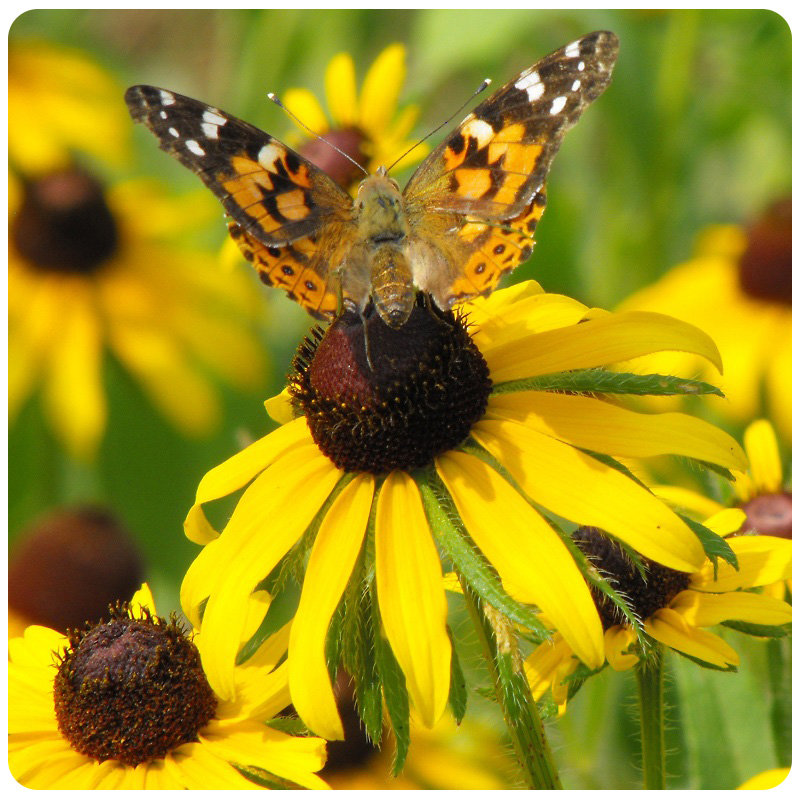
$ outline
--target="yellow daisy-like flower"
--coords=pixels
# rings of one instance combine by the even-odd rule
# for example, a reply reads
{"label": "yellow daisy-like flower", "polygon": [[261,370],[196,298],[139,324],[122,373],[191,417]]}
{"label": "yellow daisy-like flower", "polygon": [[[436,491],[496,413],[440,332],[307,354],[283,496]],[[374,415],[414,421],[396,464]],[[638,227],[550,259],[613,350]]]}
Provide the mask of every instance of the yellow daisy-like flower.
{"label": "yellow daisy-like flower", "polygon": [[[694,327],[653,313],[607,314],[527,282],[468,304],[469,333],[462,318],[426,305],[422,297],[400,332],[383,324],[376,313],[342,315],[327,331],[301,346],[290,383],[295,409],[304,413],[206,474],[185,524],[188,537],[206,546],[189,569],[182,587],[182,608],[198,626],[218,644],[216,663],[207,665],[210,682],[222,697],[233,697],[233,671],[249,594],[289,554],[288,572],[306,570],[290,643],[292,703],[308,726],[327,739],[341,738],[342,732],[326,661],[326,645],[332,618],[338,619],[336,641],[351,612],[373,619],[371,653],[396,660],[419,720],[430,728],[443,714],[449,695],[452,654],[438,545],[471,586],[491,587],[492,605],[515,603],[538,605],[588,666],[600,666],[604,660],[603,633],[589,589],[567,546],[540,509],[575,522],[599,526],[656,561],[691,574],[706,560],[702,545],[683,520],[606,458],[642,458],[670,452],[742,470],[745,456],[732,438],[706,423],[680,414],[643,415],[581,392],[581,380],[614,375],[594,368],[661,349],[687,349],[719,362],[713,343]],[[221,535],[209,524],[201,505],[247,486]],[[457,516],[468,534],[448,525]]]}
{"label": "yellow daisy-like flower", "polygon": [[721,379],[700,359],[688,354],[660,354],[641,359],[635,368],[644,372],[691,375],[704,374],[725,392],[725,398],[712,401],[712,407],[722,418],[744,423],[766,413],[787,441],[791,436],[792,361],[791,355],[791,201],[775,204],[760,221],[747,230],[737,226],[717,226],[707,229],[700,238],[693,258],[672,270],[656,283],[634,294],[620,306],[620,310],[659,310],[696,325],[708,333],[719,347],[725,367],[725,375]]}
{"label": "yellow daisy-like flower", "polygon": [[[333,143],[371,173],[381,166],[388,167],[398,161],[398,169],[409,166],[422,158],[428,151],[426,145],[420,145],[405,157],[400,159],[417,142],[407,139],[420,112],[416,106],[407,106],[397,115],[395,110],[406,72],[404,45],[394,43],[383,50],[368,70],[359,96],[356,86],[355,68],[352,57],[346,53],[337,54],[329,63],[325,77],[325,89],[330,121],[318,99],[310,90],[298,88],[289,89],[284,97],[286,107],[311,130]],[[363,174],[328,146],[316,139],[310,139],[299,151],[343,186],[348,187],[363,178]]]}
{"label": "yellow daisy-like flower", "polygon": [[9,46],[8,113],[9,159],[14,168],[30,175],[68,167],[76,151],[85,153],[111,166],[120,166],[127,157],[131,123],[120,99],[120,88],[108,74],[79,51],[42,42],[16,41]]}
{"label": "yellow daisy-like flower", "polygon": [[287,664],[278,665],[286,650],[289,634],[285,628],[266,640],[246,663],[235,670],[236,701],[227,701],[214,695],[204,676],[201,662],[208,660],[214,643],[201,636],[189,640],[176,622],[157,619],[149,589],[144,585],[128,606],[116,609],[109,622],[66,636],[38,625],[27,628],[24,637],[9,641],[9,769],[18,782],[31,789],[252,789],[271,784],[327,789],[327,784],[314,774],[325,762],[325,744],[321,739],[292,737],[265,724],[288,704]]}
{"label": "yellow daisy-like flower", "polygon": [[175,234],[213,213],[213,204],[203,195],[169,198],[153,181],[125,181],[106,190],[84,170],[70,168],[21,182],[18,203],[11,208],[9,243],[9,407],[12,420],[35,389],[41,387],[46,415],[57,436],[74,456],[84,459],[93,457],[106,426],[107,408],[103,375],[104,350],[111,352],[140,384],[155,405],[186,435],[205,435],[217,424],[220,413],[218,391],[207,373],[211,372],[238,387],[257,387],[263,373],[263,357],[250,328],[256,312],[245,275],[222,273],[211,255],[169,243]]}
{"label": "yellow daisy-like flower", "polygon": [[[791,622],[791,606],[780,599],[743,590],[760,587],[791,575],[791,542],[772,536],[740,536],[726,539],[738,559],[738,570],[727,563],[718,562],[716,575],[710,559],[698,570],[688,575],[645,561],[648,572],[646,580],[619,547],[589,528],[576,532],[576,541],[602,574],[626,600],[633,613],[641,620],[641,629],[646,636],[681,653],[720,668],[738,665],[739,659],[735,650],[722,638],[704,629],[728,621],[738,621],[755,625],[780,626]],[[526,660],[525,668],[534,697],[538,699],[550,688],[555,702],[560,706],[566,702],[569,686],[566,679],[580,666],[576,654],[564,637],[557,633],[552,641],[540,644]],[[614,670],[620,671],[635,667],[643,657],[639,644],[640,634],[607,599],[596,595],[603,623],[605,658]],[[705,522],[706,526],[720,535],[730,534],[740,527],[744,517],[740,510],[725,510]]]}

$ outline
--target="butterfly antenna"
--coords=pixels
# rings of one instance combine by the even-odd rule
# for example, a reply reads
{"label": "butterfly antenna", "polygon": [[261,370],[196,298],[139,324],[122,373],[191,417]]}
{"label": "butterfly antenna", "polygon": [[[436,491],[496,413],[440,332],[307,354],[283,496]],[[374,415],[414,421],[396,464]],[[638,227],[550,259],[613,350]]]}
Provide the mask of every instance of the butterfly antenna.
{"label": "butterfly antenna", "polygon": [[315,137],[333,149],[353,164],[369,178],[369,172],[360,164],[338,147],[314,131],[306,125],[284,105],[281,101],[275,94],[270,92],[267,96],[271,100],[293,119],[296,123]]}
{"label": "butterfly antenna", "polygon": [[466,107],[475,97],[486,89],[491,83],[491,79],[485,78],[481,84],[463,104],[448,118],[425,136],[410,148],[397,159],[387,168],[387,172],[389,171],[411,152],[446,125]]}

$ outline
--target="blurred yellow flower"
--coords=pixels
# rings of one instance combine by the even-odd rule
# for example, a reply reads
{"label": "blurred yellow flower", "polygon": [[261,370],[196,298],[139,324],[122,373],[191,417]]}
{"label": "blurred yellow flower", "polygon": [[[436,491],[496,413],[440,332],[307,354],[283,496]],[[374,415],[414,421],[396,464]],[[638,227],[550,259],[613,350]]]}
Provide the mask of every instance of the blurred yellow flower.
{"label": "blurred yellow flower", "polygon": [[103,372],[104,349],[108,349],[140,384],[155,405],[186,435],[207,434],[220,419],[219,397],[208,371],[239,387],[256,387],[263,377],[263,356],[249,327],[254,313],[249,282],[243,273],[223,273],[210,254],[173,245],[164,238],[213,212],[213,203],[203,195],[171,199],[152,181],[121,182],[107,190],[87,172],[73,168],[22,181],[19,204],[11,209],[9,260],[9,408],[12,421],[34,389],[41,386],[46,414],[58,438],[75,457],[89,460],[95,453],[106,426],[107,411]]}
{"label": "blurred yellow flower", "polygon": [[127,157],[131,126],[120,93],[120,88],[110,75],[79,51],[41,42],[26,41],[9,44],[8,114],[9,158],[12,168],[29,175],[68,167],[75,151],[87,154],[110,166],[121,166]]}
{"label": "blurred yellow flower", "polygon": [[[708,363],[688,354],[657,354],[635,361],[635,371],[677,375],[702,375],[724,391],[725,399],[709,398],[709,404],[722,418],[745,424],[759,415],[766,415],[788,441],[791,435],[792,366],[791,357],[791,203],[789,199],[776,204],[749,229],[731,225],[709,227],[700,237],[694,257],[673,269],[656,283],[634,294],[620,306],[621,310],[657,310],[696,325],[708,333],[720,349],[724,370],[721,379]],[[669,401],[660,399],[647,401],[663,407]]]}
{"label": "blurred yellow flower", "polygon": [[736,788],[740,790],[765,790],[775,788],[783,783],[789,775],[790,771],[789,767],[766,770],[748,779],[744,783]]}
{"label": "blurred yellow flower", "polygon": [[[394,113],[405,76],[405,48],[400,44],[392,44],[380,53],[366,74],[360,95],[357,94],[354,61],[348,53],[340,53],[329,62],[325,77],[326,96],[330,121],[318,99],[310,90],[298,88],[288,89],[283,99],[287,108],[310,129],[341,149],[372,174],[379,166],[389,167],[417,142],[407,139],[419,114],[417,106],[405,106],[399,114]],[[331,148],[316,139],[311,139],[299,149],[303,155],[325,171],[342,186],[348,188],[362,179],[364,175]],[[398,162],[398,170],[410,166],[427,154],[428,148],[423,143]]]}
{"label": "blurred yellow flower", "polygon": [[236,670],[237,699],[228,703],[212,694],[201,668],[214,644],[197,635],[191,640],[175,620],[158,619],[149,588],[145,584],[128,604],[116,607],[109,621],[64,635],[45,627],[30,626],[22,637],[9,641],[9,768],[16,781],[33,789],[256,789],[265,784],[250,782],[245,774],[277,786],[329,788],[316,774],[325,762],[325,743],[322,739],[293,737],[266,724],[288,704],[287,665],[281,662],[288,642],[287,627],[266,639],[253,656]]}

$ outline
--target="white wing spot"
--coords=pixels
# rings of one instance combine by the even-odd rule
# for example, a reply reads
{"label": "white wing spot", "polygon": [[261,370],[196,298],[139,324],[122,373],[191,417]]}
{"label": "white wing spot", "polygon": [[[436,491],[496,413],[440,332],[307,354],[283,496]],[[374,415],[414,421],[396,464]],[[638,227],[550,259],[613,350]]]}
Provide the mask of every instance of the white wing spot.
{"label": "white wing spot", "polygon": [[566,104],[567,100],[566,96],[561,96],[554,99],[550,111],[550,115],[556,115],[562,111]]}
{"label": "white wing spot", "polygon": [[209,139],[215,140],[219,138],[218,137],[219,126],[217,125],[206,122],[204,122],[200,125],[205,136]]}
{"label": "white wing spot", "polygon": [[571,87],[572,92],[573,91],[577,91],[579,89],[581,85],[581,81],[577,78],[573,83]]}
{"label": "white wing spot", "polygon": [[462,127],[461,132],[466,136],[472,137],[477,141],[478,147],[482,147],[492,140],[494,133],[492,126],[483,120],[478,118],[474,118],[467,121],[467,123]]}
{"label": "white wing spot", "polygon": [[205,152],[196,140],[187,140],[186,145],[187,149],[193,153],[198,156],[204,156]]}
{"label": "white wing spot", "polygon": [[585,70],[585,63],[584,61],[580,61],[577,66],[578,71],[582,71],[581,72]]}
{"label": "white wing spot", "polygon": [[565,56],[572,58],[577,57],[580,52],[580,41],[575,41],[566,46],[565,51]]}
{"label": "white wing spot", "polygon": [[178,138],[180,135],[179,131],[175,128],[171,126],[168,130],[168,131],[173,137]]}
{"label": "white wing spot", "polygon": [[161,110],[159,113],[160,118],[165,119],[167,119],[168,115],[166,112],[166,111]]}
{"label": "white wing spot", "polygon": [[173,105],[176,101],[175,97],[172,93],[165,90],[160,90],[160,95],[162,104],[166,106]]}
{"label": "white wing spot", "polygon": [[217,126],[224,126],[227,122],[226,118],[217,112],[217,110],[209,108],[203,112],[203,121],[209,124]]}
{"label": "white wing spot", "polygon": [[545,89],[544,85],[541,81],[538,71],[534,70],[528,73],[523,73],[515,84],[515,88],[527,92],[529,101],[533,102],[541,97],[544,93]]}
{"label": "white wing spot", "polygon": [[269,143],[261,148],[258,155],[258,162],[267,169],[270,169],[281,158],[284,153],[284,149],[277,146],[273,143]]}

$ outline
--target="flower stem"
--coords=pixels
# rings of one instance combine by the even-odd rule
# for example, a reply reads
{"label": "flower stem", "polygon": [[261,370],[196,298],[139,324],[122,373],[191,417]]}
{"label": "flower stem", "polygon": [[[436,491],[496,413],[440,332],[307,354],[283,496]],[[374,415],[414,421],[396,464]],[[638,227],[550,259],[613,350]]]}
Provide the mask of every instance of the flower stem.
{"label": "flower stem", "polygon": [[516,637],[511,622],[490,606],[482,603],[462,578],[461,583],[468,609],[484,651],[495,686],[495,694],[502,710],[517,759],[522,769],[527,787],[534,789],[562,789],[559,777],[536,704],[532,697],[516,642]]}
{"label": "flower stem", "polygon": [[642,757],[643,789],[665,789],[664,701],[664,684],[663,647],[657,646],[652,655],[641,665],[636,670],[639,699]]}

